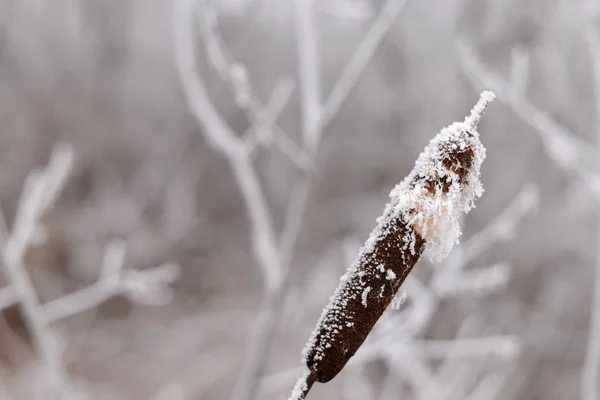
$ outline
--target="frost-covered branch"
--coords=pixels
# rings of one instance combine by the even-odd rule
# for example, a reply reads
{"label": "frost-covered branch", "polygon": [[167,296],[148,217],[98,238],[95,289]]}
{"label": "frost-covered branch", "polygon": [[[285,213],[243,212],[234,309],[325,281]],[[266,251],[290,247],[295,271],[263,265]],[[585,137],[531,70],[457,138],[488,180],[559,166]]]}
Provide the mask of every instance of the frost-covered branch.
{"label": "frost-covered branch", "polygon": [[455,269],[470,263],[490,249],[494,245],[500,242],[506,242],[514,238],[518,225],[524,216],[528,215],[536,210],[539,202],[539,191],[537,187],[530,183],[526,183],[519,193],[513,198],[506,208],[480,231],[470,237],[461,247],[461,252],[455,252],[456,256],[453,255],[449,256],[445,264],[451,270]]}
{"label": "frost-covered branch", "polygon": [[[306,174],[295,186],[286,212],[286,216],[277,251],[281,265],[286,269],[278,286],[271,291],[267,293],[260,310],[258,319],[248,347],[240,375],[232,397],[233,400],[251,400],[256,393],[259,379],[266,357],[266,350],[275,329],[277,316],[281,310],[281,305],[289,279],[289,268],[297,239],[301,229],[311,188],[312,174],[310,170],[306,170]],[[295,2],[295,9],[298,43],[300,78],[302,101],[302,125],[304,141],[304,150],[313,160],[318,149],[320,134],[320,80],[317,69],[319,64],[318,59],[314,22],[310,4]]]}
{"label": "frost-covered branch", "polygon": [[266,105],[267,113],[261,113],[260,117],[242,136],[249,153],[254,152],[261,145],[267,145],[272,142],[301,170],[305,170],[311,167],[312,161],[308,155],[293,141],[285,134],[273,134],[271,129],[289,101],[295,87],[294,83],[291,79],[283,78],[277,82]]}
{"label": "frost-covered branch", "polygon": [[196,0],[181,0],[176,3],[174,18],[174,40],[176,47],[177,66],[180,80],[191,112],[201,125],[208,143],[221,153],[230,158],[240,157],[244,152],[244,147],[234,132],[220,114],[209,98],[203,81],[199,73],[195,50],[197,46],[196,33],[194,22]]}
{"label": "frost-covered branch", "polygon": [[[462,271],[465,267],[496,244],[500,242],[506,242],[514,237],[517,227],[522,218],[536,209],[539,201],[538,189],[533,184],[526,184],[506,208],[480,231],[469,238],[454,252],[447,259],[444,266],[434,278],[431,286],[438,292],[447,294],[459,291],[466,283],[463,278],[469,279],[469,275]],[[501,264],[488,269],[489,278],[493,278],[499,286],[508,279],[509,272],[505,265]],[[479,280],[481,272],[470,272],[471,283],[477,283],[471,279]],[[488,279],[483,279],[486,286],[492,282]],[[474,285],[466,285],[471,289],[475,289]],[[480,284],[476,286],[482,288]]]}
{"label": "frost-covered branch", "polygon": [[[177,61],[181,83],[193,113],[209,141],[219,145],[214,147],[226,157],[231,166],[245,202],[250,221],[254,253],[262,269],[266,290],[265,296],[254,331],[247,349],[238,382],[232,398],[240,400],[253,398],[259,375],[263,367],[266,349],[275,328],[275,322],[289,270],[289,263],[282,258],[266,199],[245,142],[237,136],[220,115],[208,97],[196,61],[196,32],[194,28],[197,2],[193,0],[180,0],[175,4],[174,21],[174,38],[177,51]],[[262,111],[257,108],[251,109],[253,115],[259,115],[257,122],[261,129],[267,129],[268,118],[261,118]],[[218,37],[213,33],[205,32],[204,39],[210,41]],[[216,50],[222,54],[225,46],[216,46]],[[252,96],[246,105],[252,107]]]}
{"label": "frost-covered branch", "polygon": [[[573,173],[583,180],[587,187],[596,198],[600,200],[600,186],[592,173],[598,167],[594,147],[580,139],[563,127],[548,114],[537,108],[526,99],[523,94],[511,89],[510,84],[489,70],[477,56],[474,48],[466,39],[462,39],[457,42],[457,47],[462,65],[467,75],[477,86],[482,85],[490,88],[496,92],[500,101],[509,106],[511,110],[536,131],[541,139],[547,153],[558,166],[568,172]],[[585,165],[591,166],[587,169]]]}
{"label": "frost-covered branch", "polygon": [[350,61],[342,72],[339,79],[326,99],[321,112],[322,114],[321,126],[326,127],[337,114],[351,92],[355,87],[382,40],[391,28],[393,23],[404,8],[409,0],[387,0],[382,7],[377,17],[362,40]]}
{"label": "frost-covered branch", "polygon": [[60,143],[54,148],[47,167],[42,169],[34,169],[27,176],[18,205],[14,223],[11,231],[2,248],[3,266],[7,278],[17,295],[20,308],[31,333],[36,350],[47,368],[49,379],[53,393],[57,395],[66,388],[68,380],[62,356],[62,349],[55,334],[49,325],[50,322],[44,312],[33,284],[27,273],[23,260],[24,253],[32,242],[39,229],[39,220],[46,211],[51,208],[61,192],[72,167],[73,159],[73,150],[71,146],[65,143]]}
{"label": "frost-covered branch", "polygon": [[287,102],[293,86],[285,79],[276,86],[274,93],[278,101],[275,105],[276,109],[262,103],[251,82],[249,71],[242,63],[236,61],[229,51],[219,28],[217,12],[212,0],[198,0],[196,10],[200,37],[204,43],[209,63],[233,94],[237,106],[244,111],[252,126],[248,133],[259,136],[251,139],[247,151],[252,151],[256,144],[267,144],[272,142],[292,161],[301,169],[307,168],[310,163],[309,157],[291,140],[287,134],[276,122],[278,115]]}
{"label": "frost-covered branch", "polygon": [[68,294],[44,304],[44,311],[48,320],[54,322],[84,312],[97,306],[110,298],[121,294],[137,302],[148,305],[159,305],[168,302],[172,296],[167,286],[178,279],[180,272],[180,266],[173,264],[167,264],[157,267],[139,271],[123,271],[126,249],[126,244],[119,240],[112,240],[105,249],[103,263],[98,281],[92,285],[78,291]]}
{"label": "frost-covered branch", "polygon": [[45,367],[45,374],[51,386],[48,396],[59,396],[66,399],[66,393],[72,389],[63,358],[64,346],[50,325],[55,321],[80,313],[98,305],[115,294],[123,294],[135,300],[142,300],[146,298],[145,304],[152,304],[152,299],[158,296],[168,300],[168,291],[165,286],[178,278],[178,267],[166,266],[146,271],[122,271],[125,245],[119,241],[114,241],[106,248],[104,264],[98,282],[91,286],[42,304],[23,261],[25,252],[43,235],[42,230],[41,219],[54,205],[67,182],[73,163],[74,156],[72,147],[65,143],[60,143],[55,146],[48,164],[45,168],[35,169],[28,174],[22,192],[13,226],[2,246],[3,267],[9,284],[0,290],[0,310],[11,305],[18,305],[32,337],[36,352],[42,360]]}
{"label": "frost-covered branch", "polygon": [[320,71],[320,52],[315,23],[315,17],[314,0],[294,0],[295,12],[295,20],[301,90],[303,133],[304,146],[312,153],[314,153],[320,140],[322,129],[321,107],[322,101],[322,93]]}
{"label": "frost-covered branch", "polygon": [[181,84],[193,115],[203,128],[203,133],[210,144],[227,158],[232,168],[236,179],[242,193],[251,223],[253,248],[263,273],[263,278],[268,291],[272,290],[279,285],[283,274],[283,267],[280,263],[271,216],[256,172],[252,165],[243,142],[225,121],[209,98],[197,66],[196,53],[197,36],[195,28],[196,0],[179,0],[175,3],[174,18],[174,38],[176,49],[177,63]]}

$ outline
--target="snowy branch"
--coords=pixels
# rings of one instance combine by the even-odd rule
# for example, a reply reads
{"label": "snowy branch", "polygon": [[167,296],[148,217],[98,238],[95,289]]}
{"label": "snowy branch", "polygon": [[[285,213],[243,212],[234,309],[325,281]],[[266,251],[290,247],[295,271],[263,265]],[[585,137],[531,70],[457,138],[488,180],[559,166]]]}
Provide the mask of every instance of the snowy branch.
{"label": "snowy branch", "polygon": [[321,125],[323,128],[327,126],[337,114],[341,107],[355,87],[367,66],[373,57],[379,45],[392,26],[398,16],[407,4],[408,0],[386,0],[377,17],[370,27],[345,69],[342,72],[339,79],[328,96],[323,106]]}
{"label": "snowy branch", "polygon": [[62,349],[55,334],[49,326],[50,322],[44,312],[35,289],[23,263],[23,256],[39,229],[39,219],[55,202],[65,184],[73,163],[73,148],[65,143],[60,143],[54,148],[47,167],[42,169],[34,169],[27,176],[18,206],[13,227],[2,249],[3,265],[7,277],[18,298],[18,303],[21,309],[23,317],[30,329],[35,347],[48,370],[48,376],[52,391],[57,394],[65,390],[68,384],[68,380],[62,356]]}
{"label": "snowy branch", "polygon": [[105,251],[104,262],[98,283],[73,293],[68,294],[42,305],[23,260],[25,252],[34,243],[42,228],[40,220],[54,205],[67,182],[73,163],[74,155],[73,148],[65,143],[60,143],[55,146],[48,164],[45,168],[32,170],[27,176],[18,206],[14,224],[6,240],[2,245],[3,267],[9,284],[0,290],[0,309],[13,305],[18,305],[31,333],[36,352],[43,360],[50,386],[51,395],[64,396],[72,389],[63,358],[64,347],[51,326],[53,322],[85,311],[98,305],[112,296],[121,293],[133,298],[148,299],[145,304],[152,304],[151,298],[161,295],[167,300],[165,285],[178,278],[178,267],[167,266],[140,272],[122,272],[125,250],[125,243],[118,241],[111,242]]}
{"label": "snowy branch", "polygon": [[320,71],[320,56],[315,21],[315,17],[314,0],[295,0],[295,20],[299,65],[299,74],[301,85],[302,117],[303,125],[303,138],[305,146],[313,155],[320,140],[322,129],[321,108],[322,98],[322,93]]}
{"label": "snowy branch", "polygon": [[174,40],[176,48],[177,63],[181,84],[194,117],[203,128],[203,133],[207,140],[211,144],[228,159],[233,171],[245,201],[251,223],[253,247],[263,273],[263,278],[268,291],[272,291],[280,284],[283,274],[283,267],[280,263],[271,216],[257,175],[246,152],[246,147],[216,109],[209,98],[197,66],[195,49],[197,41],[194,27],[195,17],[197,9],[195,0],[178,0],[175,5],[174,18]]}
{"label": "snowy branch", "polygon": [[306,169],[310,164],[310,158],[289,137],[283,129],[276,124],[277,116],[288,101],[293,85],[286,79],[282,80],[275,88],[273,95],[276,102],[270,105],[263,105],[251,82],[250,75],[246,67],[241,63],[236,61],[229,51],[219,28],[217,12],[212,0],[200,0],[196,2],[199,31],[199,37],[203,40],[210,65],[232,92],[236,103],[246,114],[252,125],[248,133],[259,137],[250,139],[247,150],[251,152],[256,144],[267,144],[272,142],[301,169]]}
{"label": "snowy branch", "polygon": [[44,305],[44,311],[48,320],[53,322],[76,315],[93,308],[112,297],[122,294],[131,299],[145,305],[161,305],[169,302],[172,296],[166,286],[176,281],[179,277],[180,269],[179,265],[169,264],[141,271],[123,271],[123,267],[125,258],[126,244],[119,240],[114,240],[108,244],[105,250],[103,264],[98,281],[92,285],[80,290],[63,296]]}
{"label": "snowy branch", "polygon": [[[572,133],[563,127],[549,115],[536,107],[523,97],[523,93],[511,89],[510,84],[491,72],[477,56],[474,48],[466,39],[462,39],[457,42],[457,47],[462,65],[467,75],[477,86],[482,85],[490,88],[498,94],[498,99],[510,107],[512,111],[533,128],[541,138],[547,153],[559,167],[580,177],[595,197],[600,199],[600,185],[591,171],[597,168],[596,155],[591,145],[579,139]],[[584,168],[586,164],[592,166],[588,169]]]}

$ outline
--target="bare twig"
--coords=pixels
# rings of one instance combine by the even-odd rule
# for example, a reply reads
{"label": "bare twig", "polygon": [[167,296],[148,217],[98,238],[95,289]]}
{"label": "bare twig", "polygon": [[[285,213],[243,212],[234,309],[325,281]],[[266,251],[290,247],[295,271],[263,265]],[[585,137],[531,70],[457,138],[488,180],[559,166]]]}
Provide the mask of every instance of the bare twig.
{"label": "bare twig", "polygon": [[328,125],[335,116],[358,82],[362,74],[378,47],[382,40],[388,32],[394,22],[407,3],[407,0],[387,0],[357,49],[327,98],[322,109],[322,115],[321,126],[324,127]]}
{"label": "bare twig", "polygon": [[301,149],[285,134],[273,134],[271,126],[275,124],[277,119],[288,102],[293,92],[294,84],[292,80],[283,78],[279,80],[276,84],[267,103],[266,108],[267,112],[261,113],[261,117],[257,119],[254,123],[242,136],[249,153],[252,152],[260,145],[267,145],[272,142],[299,168],[303,170],[310,168],[312,162],[309,156]]}
{"label": "bare twig", "polygon": [[68,378],[62,358],[62,350],[44,312],[35,289],[26,271],[23,261],[23,256],[38,228],[39,219],[46,210],[51,207],[62,189],[71,168],[73,157],[73,151],[71,147],[65,144],[60,144],[54,149],[47,168],[39,170],[33,170],[29,173],[25,183],[17,211],[13,228],[4,245],[2,253],[4,269],[8,279],[18,296],[18,303],[21,308],[23,316],[30,329],[36,350],[43,360],[45,364],[52,390],[50,396],[58,396],[67,386]]}
{"label": "bare twig", "polygon": [[321,111],[321,99],[322,93],[320,74],[320,54],[314,16],[315,11],[313,0],[294,0],[295,14],[296,38],[298,51],[299,73],[301,85],[302,114],[304,143],[309,152],[314,154],[320,139],[322,126]]}
{"label": "bare twig", "polygon": [[[248,150],[252,151],[255,144],[265,143],[265,139],[272,140],[282,152],[300,168],[305,170],[310,164],[310,159],[289,137],[282,128],[277,125],[276,119],[281,110],[276,109],[263,105],[251,82],[249,72],[243,64],[235,60],[228,50],[218,25],[216,10],[211,0],[198,0],[197,13],[201,37],[204,41],[209,63],[231,90],[237,105],[243,110],[252,124],[251,130],[256,134],[261,136],[259,141],[253,139]],[[276,106],[281,109],[287,102],[291,93],[292,86],[289,81],[284,79],[276,85],[275,94],[283,94],[282,98]]]}
{"label": "bare twig", "polygon": [[[49,397],[65,398],[73,388],[70,384],[63,357],[63,347],[51,326],[52,322],[81,312],[89,309],[118,293],[128,294],[136,290],[135,282],[140,280],[139,276],[131,275],[121,275],[124,253],[124,242],[112,241],[105,253],[104,265],[98,282],[89,287],[53,300],[46,304],[42,304],[24,264],[23,255],[39,234],[41,217],[53,206],[65,185],[73,164],[73,148],[65,143],[59,143],[54,149],[47,167],[33,170],[29,173],[23,188],[12,230],[2,248],[3,266],[10,284],[0,290],[0,309],[9,305],[18,304],[31,334],[36,351],[43,361],[46,368],[44,374],[49,378],[50,388]],[[151,289],[158,287],[160,283],[173,281],[162,272],[162,267],[143,271],[149,275],[155,275]]]}
{"label": "bare twig", "polygon": [[[311,172],[307,170],[307,174],[296,186],[286,214],[286,218],[278,251],[281,265],[285,270],[282,274],[282,279],[279,286],[267,293],[260,310],[259,316],[246,355],[244,364],[234,392],[233,399],[241,400],[252,399],[256,393],[259,375],[263,368],[268,344],[274,333],[277,318],[289,279],[289,267],[297,239],[301,229],[303,216],[305,212],[311,187]],[[296,3],[300,71],[302,91],[303,129],[304,142],[310,157],[314,158],[320,138],[320,85],[318,73],[318,58],[316,40],[312,18],[312,10],[308,8],[309,4]]]}
{"label": "bare twig", "polygon": [[232,168],[243,195],[251,223],[253,248],[261,266],[266,287],[270,290],[279,285],[282,275],[282,267],[279,260],[271,216],[255,170],[252,166],[243,143],[218,112],[208,97],[197,67],[195,50],[196,46],[196,36],[194,27],[195,0],[178,0],[175,5],[174,22],[174,39],[176,47],[177,63],[180,80],[191,110],[198,123],[203,127],[203,133],[210,144],[227,158]]}
{"label": "bare twig", "polygon": [[457,44],[461,63],[468,76],[479,85],[491,88],[498,94],[498,99],[510,107],[512,111],[528,124],[533,127],[540,137],[548,154],[557,165],[564,170],[575,174],[586,183],[587,188],[600,200],[600,187],[590,172],[584,167],[584,163],[597,167],[596,162],[596,156],[592,146],[579,139],[574,135],[555,121],[551,116],[536,107],[516,91],[510,89],[510,85],[500,77],[490,72],[478,58],[472,45],[466,39],[460,39]]}
{"label": "bare twig", "polygon": [[120,241],[112,241],[107,246],[104,252],[104,258],[99,279],[95,284],[78,291],[49,302],[44,305],[44,310],[49,321],[55,321],[66,318],[70,316],[78,314],[94,307],[118,293],[121,271],[124,263],[125,251],[125,244]]}
{"label": "bare twig", "polygon": [[491,221],[481,230],[468,239],[454,252],[448,258],[443,267],[434,278],[431,284],[432,288],[439,293],[444,293],[450,290],[455,291],[458,287],[452,283],[463,280],[464,276],[461,270],[470,263],[497,243],[509,240],[513,237],[519,223],[524,216],[536,209],[539,199],[538,189],[532,184],[526,184],[519,193],[500,214]]}
{"label": "bare twig", "polygon": [[177,63],[182,86],[190,104],[191,109],[198,122],[204,129],[204,133],[208,140],[216,145],[215,149],[221,152],[229,161],[243,196],[251,224],[253,249],[262,269],[266,290],[266,296],[248,348],[234,394],[234,399],[252,399],[256,390],[256,382],[264,364],[265,350],[274,331],[276,315],[279,305],[278,299],[281,295],[287,269],[282,263],[277,245],[271,216],[257,175],[242,140],[237,137],[209,100],[197,67],[195,49],[196,37],[194,28],[195,0],[181,0],[176,3],[174,17],[174,38],[177,51]]}

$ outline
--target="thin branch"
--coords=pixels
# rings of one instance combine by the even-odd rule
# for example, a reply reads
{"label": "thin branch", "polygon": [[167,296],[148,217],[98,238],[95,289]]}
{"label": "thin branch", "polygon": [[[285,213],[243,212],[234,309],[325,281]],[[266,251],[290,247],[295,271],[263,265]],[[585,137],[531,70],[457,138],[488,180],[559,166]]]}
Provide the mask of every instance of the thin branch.
{"label": "thin branch", "polygon": [[392,25],[407,3],[407,0],[387,0],[382,7],[380,12],[356,50],[349,63],[343,71],[339,79],[335,84],[324,104],[322,111],[321,128],[326,127],[337,114],[339,110],[357,84],[363,72],[370,61],[382,40],[388,32]]}
{"label": "thin branch", "polygon": [[289,101],[295,89],[295,83],[293,79],[286,77],[277,80],[265,106],[267,119],[251,126],[241,135],[250,149],[253,149],[257,146],[270,142],[273,138],[269,126],[275,123]]}
{"label": "thin branch", "polygon": [[234,399],[252,399],[256,391],[258,379],[264,364],[266,349],[274,333],[276,317],[278,312],[288,269],[281,261],[269,209],[255,169],[243,141],[236,136],[217,111],[208,98],[196,64],[194,18],[196,7],[195,0],[180,0],[176,2],[174,16],[174,37],[182,86],[190,102],[194,116],[205,129],[204,134],[218,144],[218,137],[225,136],[235,150],[231,151],[225,146],[216,147],[227,157],[243,196],[250,220],[254,253],[261,266],[266,288],[266,295],[245,357],[234,393]]}
{"label": "thin branch", "polygon": [[[200,0],[197,4],[197,19],[199,23],[199,33],[204,42],[210,65],[227,85],[233,94],[237,105],[243,110],[252,124],[251,130],[253,130],[264,138],[272,139],[281,151],[301,169],[307,168],[310,163],[309,159],[276,123],[277,115],[282,111],[277,109],[272,111],[271,107],[263,105],[251,82],[249,72],[243,64],[236,61],[229,51],[223,38],[218,23],[217,12],[211,0]],[[283,98],[277,106],[282,108],[287,102],[293,86],[283,78],[276,86],[275,93],[279,89],[283,89]],[[252,151],[254,146],[250,146],[247,150]]]}
{"label": "thin branch", "polygon": [[524,216],[536,209],[539,201],[538,188],[532,184],[526,184],[519,193],[500,214],[491,221],[481,230],[468,239],[444,262],[444,266],[432,279],[431,286],[438,294],[446,294],[450,291],[455,290],[456,286],[451,286],[458,280],[464,280],[461,272],[466,266],[499,242],[509,241],[514,235],[518,225]]}
{"label": "thin branch", "polygon": [[290,79],[279,79],[275,86],[265,108],[266,111],[261,111],[260,115],[256,117],[252,126],[242,135],[249,153],[253,152],[259,145],[267,145],[273,142],[280,150],[286,156],[301,170],[306,170],[311,167],[312,161],[308,155],[292,140],[283,132],[272,132],[277,129],[276,121],[289,101],[294,89],[294,82]]}
{"label": "thin branch", "polygon": [[104,251],[103,264],[98,281],[94,284],[78,291],[61,297],[45,304],[44,309],[46,316],[49,321],[55,321],[66,318],[70,316],[78,314],[93,308],[117,294],[119,292],[120,276],[123,267],[126,249],[123,242],[115,240],[109,243]]}
{"label": "thin branch", "polygon": [[178,73],[187,102],[194,116],[203,128],[203,132],[209,144],[222,153],[229,157],[236,157],[244,153],[244,148],[234,132],[219,113],[209,98],[199,72],[195,50],[197,46],[196,33],[194,26],[195,5],[196,1],[192,0],[180,0],[175,3],[174,22],[174,38]]}
{"label": "thin branch", "polygon": [[100,280],[92,285],[49,302],[44,306],[44,310],[47,316],[49,322],[53,322],[79,314],[95,307],[119,293],[118,288],[108,284],[108,282]]}
{"label": "thin branch", "polygon": [[282,267],[279,260],[271,216],[255,170],[248,157],[243,141],[239,139],[230,127],[218,112],[210,100],[205,90],[204,84],[198,71],[195,52],[196,44],[196,36],[194,28],[196,5],[195,0],[179,0],[175,3],[174,22],[174,36],[179,74],[181,84],[193,114],[200,125],[204,127],[203,132],[209,142],[213,144],[215,148],[228,158],[245,201],[251,223],[253,248],[261,266],[266,287],[269,291],[278,286],[282,276]]}
{"label": "thin branch", "polygon": [[162,305],[170,300],[169,294],[166,301],[162,301],[161,296],[156,300],[157,294],[163,294],[167,289],[167,285],[175,281],[179,276],[179,266],[171,264],[165,264],[152,268],[141,270],[123,270],[126,250],[126,244],[120,240],[113,240],[107,245],[104,253],[102,269],[97,282],[90,286],[48,302],[44,306],[44,311],[48,321],[53,322],[76,315],[93,308],[114,296],[122,294],[135,301],[147,305]]}
{"label": "thin branch", "polygon": [[511,266],[504,262],[500,262],[490,266],[480,267],[466,271],[457,271],[448,275],[443,279],[438,278],[434,280],[436,292],[440,295],[445,296],[455,296],[459,295],[480,296],[489,294],[491,292],[497,292],[505,287],[510,279],[511,275]]}
{"label": "thin branch", "polygon": [[551,118],[551,116],[536,107],[518,93],[510,89],[508,83],[498,76],[490,72],[478,58],[472,45],[463,39],[457,42],[457,46],[463,67],[469,77],[475,82],[491,89],[497,93],[498,99],[511,108],[513,112],[534,129],[542,140],[548,154],[558,166],[568,172],[574,173],[582,179],[596,198],[600,200],[600,187],[590,172],[583,167],[583,161],[595,166],[596,154],[592,146],[579,139],[574,135]]}
{"label": "thin branch", "polygon": [[301,88],[303,135],[305,147],[313,155],[320,140],[322,127],[321,114],[321,100],[322,92],[320,70],[321,59],[315,23],[315,17],[314,0],[294,0],[295,9],[294,10],[299,69]]}
{"label": "thin branch", "polygon": [[49,208],[56,199],[64,183],[72,164],[72,149],[62,144],[53,153],[47,168],[40,170],[33,170],[29,173],[24,186],[18,208],[13,229],[3,248],[2,255],[4,269],[8,278],[18,295],[23,317],[30,329],[35,347],[47,366],[49,379],[52,385],[52,395],[57,395],[66,388],[68,377],[62,357],[62,350],[57,339],[41,306],[35,289],[26,271],[23,261],[23,256],[36,232],[38,221],[44,211]]}
{"label": "thin branch", "polygon": [[298,380],[288,400],[304,400],[306,397],[312,386],[315,382],[315,376],[306,368],[302,376]]}
{"label": "thin branch", "polygon": [[284,267],[280,261],[269,210],[255,170],[249,164],[245,158],[234,160],[232,164],[238,184],[244,196],[250,217],[254,250],[263,268],[267,292],[271,292],[281,285],[284,272]]}

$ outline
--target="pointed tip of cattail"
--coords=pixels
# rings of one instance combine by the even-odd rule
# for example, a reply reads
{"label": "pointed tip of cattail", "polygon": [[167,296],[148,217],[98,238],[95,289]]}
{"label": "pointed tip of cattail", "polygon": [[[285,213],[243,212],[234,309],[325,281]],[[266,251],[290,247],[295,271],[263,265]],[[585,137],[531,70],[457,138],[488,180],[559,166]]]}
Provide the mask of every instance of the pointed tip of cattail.
{"label": "pointed tip of cattail", "polygon": [[472,110],[469,116],[465,118],[465,124],[471,129],[475,130],[484,112],[489,104],[495,99],[496,95],[492,91],[486,90],[481,93],[479,100]]}

